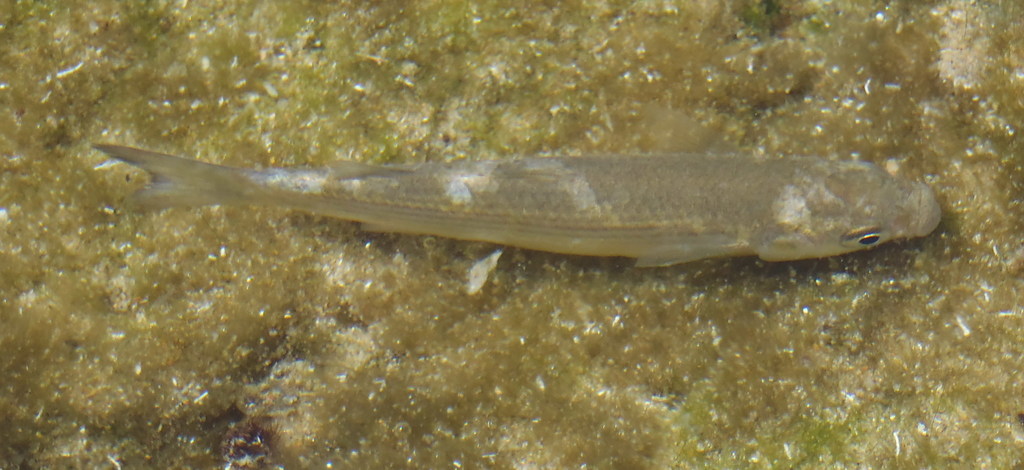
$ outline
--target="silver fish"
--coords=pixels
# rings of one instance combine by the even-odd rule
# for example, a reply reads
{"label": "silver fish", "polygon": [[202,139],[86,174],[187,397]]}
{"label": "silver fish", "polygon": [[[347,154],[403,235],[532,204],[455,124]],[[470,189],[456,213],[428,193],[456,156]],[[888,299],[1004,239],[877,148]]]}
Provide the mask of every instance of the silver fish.
{"label": "silver fish", "polygon": [[134,195],[135,202],[152,207],[240,204],[274,205],[360,222],[366,230],[422,234],[482,241],[566,254],[635,257],[639,266],[663,266],[711,257],[755,255],[769,261],[826,257],[869,248],[893,239],[926,236],[938,226],[941,212],[932,190],[926,184],[895,178],[871,163],[830,161],[816,158],[759,159],[740,155],[673,154],[650,156],[611,156],[592,158],[530,158],[502,161],[465,161],[387,166],[342,162],[320,169],[247,169],[227,167],[125,146],[101,144],[94,147],[116,159],[140,167],[153,175],[149,185]]}

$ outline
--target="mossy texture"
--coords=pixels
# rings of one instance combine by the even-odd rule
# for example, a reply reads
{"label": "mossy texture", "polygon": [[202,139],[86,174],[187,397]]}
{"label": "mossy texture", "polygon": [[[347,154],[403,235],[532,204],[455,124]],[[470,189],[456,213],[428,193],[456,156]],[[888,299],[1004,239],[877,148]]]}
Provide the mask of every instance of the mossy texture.
{"label": "mossy texture", "polygon": [[[271,436],[254,466],[297,468],[920,468],[924,467],[1009,468],[1021,464],[1024,331],[1024,220],[1021,128],[1024,114],[1024,9],[1016,2],[934,1],[416,1],[365,2],[9,1],[0,11],[0,428],[0,468],[242,468],[242,460],[225,461],[224,437],[242,421],[247,435]],[[269,208],[221,207],[139,212],[127,203],[145,176],[90,149],[91,142],[130,144],[245,167],[325,165],[340,158],[379,163],[546,154],[631,153],[737,148],[758,153],[868,160],[935,188],[945,214],[936,234],[833,259],[771,264],[752,259],[711,260],[668,268],[635,269],[628,260],[582,258],[507,248],[480,294],[466,294],[466,273],[495,246],[426,237],[367,233],[346,222]]]}

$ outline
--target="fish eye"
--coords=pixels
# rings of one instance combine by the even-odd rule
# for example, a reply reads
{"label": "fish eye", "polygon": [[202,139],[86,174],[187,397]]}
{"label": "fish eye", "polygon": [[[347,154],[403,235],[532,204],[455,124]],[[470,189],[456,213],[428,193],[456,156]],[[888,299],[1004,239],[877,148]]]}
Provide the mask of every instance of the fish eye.
{"label": "fish eye", "polygon": [[881,241],[882,237],[882,233],[880,229],[876,227],[870,227],[855,230],[850,232],[843,236],[841,240],[843,245],[852,246],[869,247],[875,245]]}

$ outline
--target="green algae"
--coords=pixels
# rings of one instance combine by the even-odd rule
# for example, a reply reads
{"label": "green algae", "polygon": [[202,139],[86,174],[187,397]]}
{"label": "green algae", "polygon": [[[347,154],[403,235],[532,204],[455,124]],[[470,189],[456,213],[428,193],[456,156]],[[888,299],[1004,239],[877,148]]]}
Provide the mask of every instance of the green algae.
{"label": "green algae", "polygon": [[[1021,335],[1022,167],[1016,126],[1022,119],[1021,6],[953,0],[868,5],[861,2],[610,2],[550,4],[496,2],[86,3],[20,2],[0,18],[0,108],[0,307],[0,422],[0,468],[210,467],[223,465],[220,440],[240,419],[270,417],[277,431],[271,459],[290,468],[591,467],[595,468],[1018,466]],[[750,151],[872,160],[936,188],[946,216],[933,236],[834,259],[772,264],[750,259],[714,260],[664,269],[636,270],[623,260],[588,259],[508,249],[479,295],[465,294],[465,273],[494,247],[425,237],[362,233],[351,224],[278,210],[229,207],[136,212],[124,202],[143,176],[88,149],[96,140],[134,144],[236,165],[322,165],[343,157],[376,162],[466,158],[507,158],[522,154],[695,150],[719,140]]]}

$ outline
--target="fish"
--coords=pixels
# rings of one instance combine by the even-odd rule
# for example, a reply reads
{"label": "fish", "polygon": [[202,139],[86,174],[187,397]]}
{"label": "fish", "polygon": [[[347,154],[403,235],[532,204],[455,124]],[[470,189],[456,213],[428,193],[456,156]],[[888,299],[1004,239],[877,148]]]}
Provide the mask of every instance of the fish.
{"label": "fish", "polygon": [[96,143],[95,148],[110,157],[143,169],[151,175],[149,183],[130,198],[142,207],[159,208],[213,205],[258,205],[282,207],[361,223],[364,230],[436,236],[493,243],[561,254],[633,258],[639,267],[666,266],[708,258],[755,255],[768,262],[828,257],[871,248],[889,241],[929,235],[941,221],[941,210],[933,191],[925,184],[897,177],[866,161],[837,161],[813,157],[760,158],[740,153],[704,154],[611,155],[571,157],[535,157],[501,160],[463,160],[392,165],[375,165],[343,160],[322,168],[281,168],[253,169],[229,167],[128,146]]}

